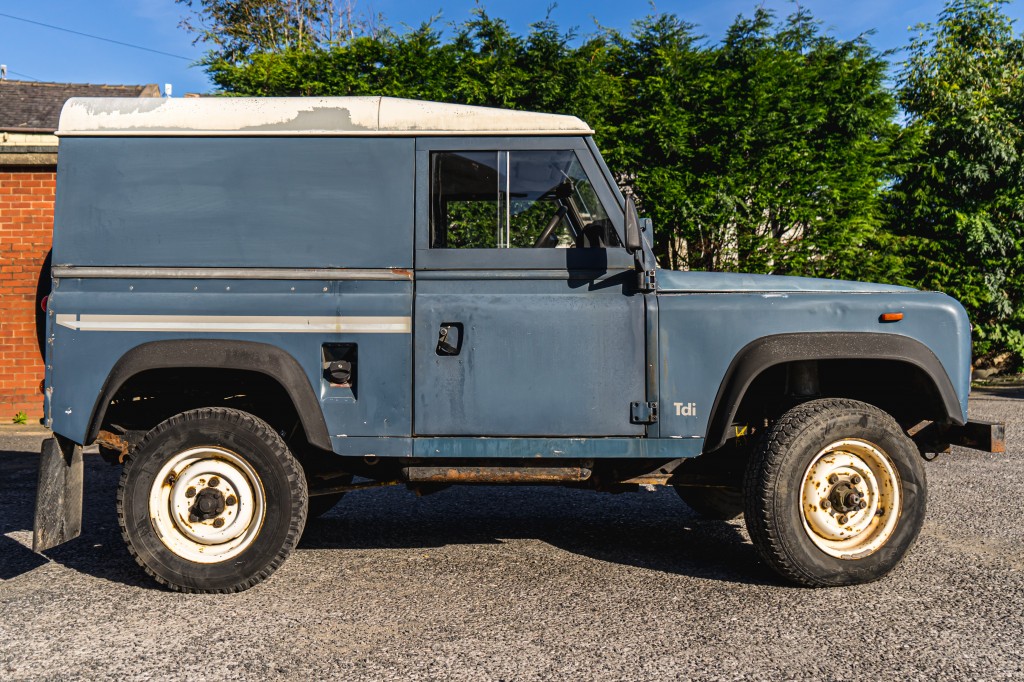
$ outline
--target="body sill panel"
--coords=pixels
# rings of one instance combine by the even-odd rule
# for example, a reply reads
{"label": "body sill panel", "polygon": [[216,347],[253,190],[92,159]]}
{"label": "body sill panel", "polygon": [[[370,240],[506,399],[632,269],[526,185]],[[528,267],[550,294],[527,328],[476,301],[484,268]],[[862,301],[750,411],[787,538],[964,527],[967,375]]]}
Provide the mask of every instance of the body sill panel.
{"label": "body sill panel", "polygon": [[600,459],[619,458],[642,459],[669,459],[699,456],[703,450],[703,437],[656,439],[641,437],[578,438],[430,437],[351,437],[343,435],[331,435],[332,449],[337,455],[350,456],[441,458],[548,459]]}
{"label": "body sill panel", "polygon": [[641,437],[579,438],[488,438],[466,437],[421,437],[413,440],[413,455],[417,457],[488,458],[573,458],[577,459],[594,458],[670,458],[693,457],[700,455],[703,449],[704,438],[662,439],[652,439]]}

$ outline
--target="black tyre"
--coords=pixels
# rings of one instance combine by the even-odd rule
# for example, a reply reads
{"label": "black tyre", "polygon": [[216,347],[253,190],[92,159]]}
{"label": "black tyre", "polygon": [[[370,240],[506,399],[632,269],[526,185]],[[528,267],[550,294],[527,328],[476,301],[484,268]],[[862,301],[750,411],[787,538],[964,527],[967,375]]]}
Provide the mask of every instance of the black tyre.
{"label": "black tyre", "polygon": [[926,484],[924,468],[915,445],[890,416],[872,405],[846,399],[823,399],[804,403],[787,412],[771,427],[749,464],[745,482],[746,524],[754,545],[764,561],[785,579],[801,585],[818,587],[858,584],[876,580],[892,570],[912,546],[921,529],[926,511]]}
{"label": "black tyre", "polygon": [[718,488],[691,486],[679,486],[674,488],[684,503],[700,516],[706,519],[725,521],[737,518],[744,513],[744,499],[741,491],[727,488]]}
{"label": "black tyre", "polygon": [[204,408],[179,414],[154,427],[124,464],[117,495],[118,519],[130,553],[149,575],[165,586],[181,592],[239,592],[269,578],[295,547],[305,525],[307,510],[307,488],[303,471],[278,434],[262,420],[236,409]]}

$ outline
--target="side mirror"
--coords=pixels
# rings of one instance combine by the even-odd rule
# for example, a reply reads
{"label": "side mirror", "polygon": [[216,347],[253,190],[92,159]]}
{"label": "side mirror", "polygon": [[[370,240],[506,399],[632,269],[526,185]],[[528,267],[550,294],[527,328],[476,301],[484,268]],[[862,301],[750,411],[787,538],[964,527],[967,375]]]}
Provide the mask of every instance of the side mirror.
{"label": "side mirror", "polygon": [[641,250],[642,246],[642,239],[640,231],[639,218],[633,197],[628,195],[626,202],[625,217],[625,233],[626,241],[625,248],[629,253],[634,254]]}

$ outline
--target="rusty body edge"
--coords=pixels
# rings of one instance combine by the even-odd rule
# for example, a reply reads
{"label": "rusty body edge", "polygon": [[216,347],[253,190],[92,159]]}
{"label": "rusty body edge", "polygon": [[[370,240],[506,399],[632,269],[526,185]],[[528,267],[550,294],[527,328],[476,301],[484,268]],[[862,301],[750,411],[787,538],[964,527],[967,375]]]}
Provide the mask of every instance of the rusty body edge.
{"label": "rusty body edge", "polygon": [[906,431],[923,453],[937,453],[948,452],[951,445],[959,446],[996,454],[1005,453],[1005,424],[978,420],[970,420],[963,425],[947,424],[936,422],[923,422]]}
{"label": "rusty body edge", "polygon": [[97,435],[95,443],[101,446],[118,452],[118,463],[123,463],[135,445],[125,437],[106,430],[100,430]]}
{"label": "rusty body edge", "polygon": [[479,484],[534,484],[580,482],[588,480],[592,474],[592,469],[580,466],[550,467],[455,466],[411,466],[402,468],[403,479],[412,483]]}
{"label": "rusty body edge", "polygon": [[308,496],[312,497],[336,494],[381,487],[386,487],[400,485],[402,482],[398,480],[384,480],[382,481],[370,480],[364,482],[335,486],[319,488],[310,488],[308,492]]}
{"label": "rusty body edge", "polygon": [[970,448],[992,453],[1005,453],[1005,424],[978,420],[971,420],[962,426],[950,425],[947,432],[951,444]]}

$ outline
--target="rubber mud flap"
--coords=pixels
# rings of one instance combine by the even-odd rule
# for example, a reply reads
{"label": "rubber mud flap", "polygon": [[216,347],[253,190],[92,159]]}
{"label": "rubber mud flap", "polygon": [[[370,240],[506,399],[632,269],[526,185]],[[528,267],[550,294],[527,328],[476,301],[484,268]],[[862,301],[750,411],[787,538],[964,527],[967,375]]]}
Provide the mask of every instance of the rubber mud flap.
{"label": "rubber mud flap", "polygon": [[33,552],[43,552],[80,536],[82,525],[83,476],[84,466],[81,446],[59,436],[44,440],[41,448],[33,533]]}

